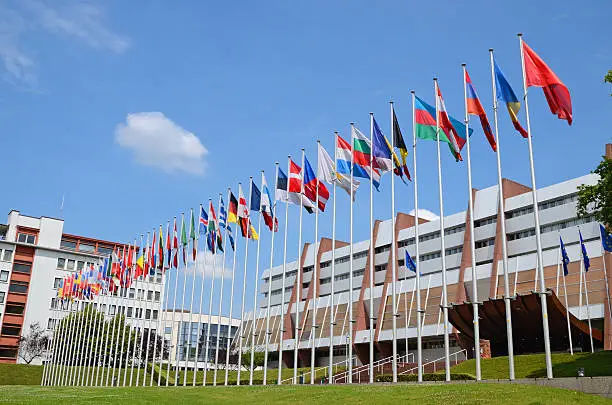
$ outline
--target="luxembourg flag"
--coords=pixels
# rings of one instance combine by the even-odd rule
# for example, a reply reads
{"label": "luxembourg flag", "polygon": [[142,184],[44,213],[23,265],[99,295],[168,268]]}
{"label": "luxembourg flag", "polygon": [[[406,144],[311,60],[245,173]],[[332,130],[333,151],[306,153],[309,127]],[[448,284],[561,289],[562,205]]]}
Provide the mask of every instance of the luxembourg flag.
{"label": "luxembourg flag", "polygon": [[325,206],[329,197],[329,192],[327,188],[324,183],[320,182],[317,178],[307,158],[304,158],[305,165],[304,176],[304,193],[308,199],[316,203],[317,201],[317,195],[318,197],[318,207],[322,212],[325,210]]}

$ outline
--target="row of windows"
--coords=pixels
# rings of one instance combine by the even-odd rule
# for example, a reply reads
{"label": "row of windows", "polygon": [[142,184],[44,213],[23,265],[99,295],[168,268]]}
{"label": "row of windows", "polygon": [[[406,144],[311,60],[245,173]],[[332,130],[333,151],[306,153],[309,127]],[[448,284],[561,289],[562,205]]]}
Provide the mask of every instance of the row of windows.
{"label": "row of windows", "polygon": [[79,271],[85,268],[89,268],[96,265],[92,262],[78,261],[71,259],[61,258],[61,257],[57,259],[57,264],[56,269],[61,270],[73,271],[75,270]]}
{"label": "row of windows", "polygon": [[0,282],[8,282],[9,272],[10,271],[5,270],[1,270],[0,273]]}
{"label": "row of windows", "polygon": [[410,239],[403,240],[398,242],[398,247],[403,247],[414,244],[415,242],[415,238],[408,238]]}
{"label": "row of windows", "polygon": [[36,243],[36,235],[27,233],[18,233],[17,238],[17,242],[21,243],[34,244]]}
{"label": "row of windows", "polygon": [[[283,294],[282,293],[282,288],[277,289],[273,290],[272,289],[271,296],[275,296]],[[291,292],[293,288],[292,284],[291,286],[287,286],[285,289],[285,293],[290,292]],[[263,297],[267,297],[267,292],[265,292]]]}
{"label": "row of windows", "polygon": [[440,236],[440,231],[435,231],[437,232],[434,232],[426,234],[419,236],[419,242],[422,242],[439,238]]}
{"label": "row of windows", "polygon": [[5,292],[0,291],[0,304],[3,303],[4,303],[5,297]]}
{"label": "row of windows", "polygon": [[450,248],[449,248],[445,250],[447,256],[450,255],[455,254],[462,253],[463,246],[458,246]]}
{"label": "row of windows", "polygon": [[447,228],[445,228],[445,236],[448,235],[450,235],[455,233],[464,232],[465,230],[465,224],[461,224],[453,227]]}
{"label": "row of windows", "polygon": [[13,250],[7,249],[1,249],[0,252],[0,261],[5,261],[9,262],[12,260],[13,254]]}
{"label": "row of windows", "polygon": [[425,261],[430,260],[441,257],[441,255],[440,251],[436,251],[438,252],[434,252],[426,254],[420,256],[420,261]]}
{"label": "row of windows", "polygon": [[[591,215],[583,218],[576,218],[552,224],[544,225],[540,227],[542,233],[546,233],[556,231],[563,229],[580,225],[591,222],[595,219]],[[535,227],[530,229],[526,230],[509,234],[507,236],[508,241],[520,239],[530,237],[535,235]]]}
{"label": "row of windows", "polygon": [[[577,201],[578,197],[577,193],[568,195],[545,201],[537,203],[539,210],[543,210]],[[528,214],[533,213],[533,205],[529,205],[531,206],[524,207],[510,211],[505,214],[506,219],[508,219]]]}
{"label": "row of windows", "polygon": [[77,241],[69,239],[62,238],[60,244],[60,248],[66,250],[76,251],[93,254],[97,253],[97,254],[102,256],[106,256],[110,255],[113,251],[113,247],[111,246],[98,245],[96,250],[96,243],[88,243],[82,241],[78,243],[78,249],[77,246]]}
{"label": "row of windows", "polygon": [[385,252],[390,250],[391,246],[392,245],[388,244],[386,245],[385,245],[375,248],[375,252],[376,254]]}
{"label": "row of windows", "polygon": [[497,216],[493,216],[488,218],[477,220],[474,221],[474,226],[475,228],[480,227],[487,225],[492,224],[497,222]]}
{"label": "row of windows", "polygon": [[491,238],[487,239],[478,241],[475,242],[475,248],[481,248],[489,246],[493,246],[495,242],[495,238]]}

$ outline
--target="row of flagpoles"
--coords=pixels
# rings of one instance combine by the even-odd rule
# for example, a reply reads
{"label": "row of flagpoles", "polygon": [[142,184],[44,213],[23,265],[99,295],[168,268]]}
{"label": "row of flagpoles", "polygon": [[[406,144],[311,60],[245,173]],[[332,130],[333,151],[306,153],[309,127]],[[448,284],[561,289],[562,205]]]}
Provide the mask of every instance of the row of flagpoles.
{"label": "row of flagpoles", "polygon": [[[391,136],[387,140],[371,113],[369,139],[351,123],[351,143],[336,133],[333,160],[319,142],[316,175],[302,148],[300,167],[289,156],[286,175],[277,162],[275,169],[275,201],[285,202],[285,212],[281,302],[278,353],[278,380],[280,384],[283,360],[284,315],[295,308],[293,382],[297,384],[299,339],[302,328],[299,306],[302,301],[301,271],[297,271],[295,287],[296,303],[284,304],[287,261],[288,205],[296,204],[315,214],[315,251],[318,247],[318,214],[325,209],[330,193],[324,182],[332,185],[333,210],[332,215],[331,307],[333,307],[336,236],[336,186],[340,186],[350,195],[350,253],[348,323],[348,383],[352,379],[353,337],[353,204],[360,177],[370,180],[370,229],[373,229],[373,189],[380,187],[381,173],[392,171],[401,178],[414,181],[414,212],[418,214],[417,139],[434,140],[437,144],[438,184],[440,211],[444,343],[446,380],[450,380],[449,331],[445,253],[441,142],[447,143],[456,161],[462,160],[461,151],[466,147],[468,181],[470,249],[472,276],[476,378],[481,379],[479,342],[478,301],[475,252],[470,138],[469,117],[478,116],[484,133],[497,157],[497,165],[504,276],[504,296],[508,336],[509,378],[514,380],[514,364],[507,254],[498,123],[498,102],[506,106],[514,127],[528,142],[539,275],[547,375],[551,379],[552,372],[538,207],[527,91],[530,86],[542,87],[552,113],[572,124],[572,110],[569,92],[555,74],[519,36],[523,77],[526,129],[519,123],[518,114],[521,103],[490,52],[491,74],[493,93],[494,130],[491,125],[464,64],[463,71],[465,114],[463,123],[447,113],[438,81],[434,79],[435,106],[427,104],[412,91],[413,117],[413,164],[412,179],[407,167],[408,150],[391,102],[390,109]],[[176,220],[167,224],[165,242],[162,227],[153,232],[152,243],[141,235],[141,242],[115,252],[98,267],[66,277],[58,291],[58,298],[70,302],[70,314],[76,313],[72,303],[97,301],[109,314],[114,295],[123,296],[137,279],[148,284],[147,275],[162,272],[161,306],[169,309],[169,299],[166,270],[175,269],[172,310],[161,311],[156,323],[149,319],[147,344],[155,325],[158,334],[164,329],[170,315],[173,338],[178,295],[184,308],[189,266],[197,273],[200,236],[204,237],[204,267],[212,260],[213,274],[211,278],[204,361],[204,385],[209,367],[209,343],[218,255],[222,253],[221,272],[225,269],[227,240],[233,249],[232,271],[228,318],[232,317],[238,287],[235,280],[237,246],[231,225],[235,223],[244,239],[244,267],[240,303],[240,326],[236,340],[238,385],[245,337],[245,314],[249,239],[257,241],[252,324],[250,342],[251,351],[249,381],[253,382],[255,331],[259,273],[261,220],[271,230],[270,269],[274,266],[274,235],[278,228],[277,209],[262,171],[260,189],[250,179],[248,201],[239,183],[237,199],[230,189],[227,193],[228,210],[219,194],[217,216],[211,199],[207,211],[200,205],[198,226],[192,209],[188,225],[181,215],[180,239]],[[86,356],[71,348],[85,343],[69,340],[81,334],[83,323],[69,326],[66,344],[60,344],[57,335],[50,343],[51,360],[45,367],[43,385],[64,385],[77,382],[81,385],[108,385],[109,376],[115,379],[115,369],[122,370],[123,353],[111,353],[112,362],[97,368],[98,354],[89,356],[89,365],[82,364]],[[392,305],[393,381],[397,381],[397,270],[395,220],[395,177],[391,175],[392,253]],[[415,223],[415,260],[417,316],[417,347],[418,381],[423,379],[422,344],[422,317],[419,262],[419,219]],[[169,379],[172,365],[171,356],[163,363],[166,342],[162,337],[160,351],[156,340],[151,359],[159,362],[158,386],[165,366],[166,385]],[[270,334],[271,274],[267,293],[264,374],[264,385],[267,381]],[[196,277],[192,277],[187,347],[182,385],[186,384],[191,344],[191,329]],[[149,358],[148,343],[144,361],[134,351],[131,362],[129,385],[132,385],[134,364],[137,365],[136,386],[139,382],[141,364],[145,364],[142,384],[146,385]],[[374,336],[374,316],[369,314],[369,379],[373,382]],[[311,335],[311,370],[314,377],[315,356],[316,302],[317,294],[315,289]],[[374,246],[372,242],[369,253],[369,286],[371,292],[374,285]],[[333,374],[333,327],[335,320],[330,316],[329,376]],[[230,367],[231,325],[228,329],[225,365],[225,385]],[[220,333],[217,325],[213,384],[217,383]],[[302,234],[303,212],[299,209],[298,262],[302,256]],[[114,317],[111,338],[122,351],[126,331],[115,337]],[[224,280],[221,276],[217,316],[222,316]],[[181,367],[177,340],[174,364],[175,384]],[[196,341],[192,384],[196,385],[199,345]],[[86,338],[108,336],[104,330],[86,330]],[[250,209],[259,213],[256,230],[249,213]],[[205,275],[201,278],[200,312],[203,305]],[[183,292],[178,294],[178,277],[183,274]],[[96,373],[86,368],[83,376],[78,375],[84,366],[96,367]],[[126,386],[128,358],[121,383]],[[370,311],[374,309],[373,296],[370,292]],[[148,384],[153,385],[153,370]],[[128,336],[128,354],[132,332]],[[191,244],[192,255],[186,254]],[[317,278],[317,262],[313,276]],[[100,369],[105,382],[99,379]],[[312,288],[317,289],[313,277]],[[132,300],[141,299],[135,294]],[[141,333],[140,348],[144,338]]]}

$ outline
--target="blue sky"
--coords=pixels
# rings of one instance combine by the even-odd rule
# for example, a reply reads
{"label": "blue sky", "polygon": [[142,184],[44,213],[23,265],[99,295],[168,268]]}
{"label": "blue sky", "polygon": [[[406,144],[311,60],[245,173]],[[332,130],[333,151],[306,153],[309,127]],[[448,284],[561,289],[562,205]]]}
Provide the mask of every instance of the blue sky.
{"label": "blue sky", "polygon": [[[188,209],[266,170],[269,184],[273,184],[274,163],[305,148],[313,165],[316,161],[316,138],[332,151],[334,129],[348,138],[351,120],[367,134],[369,112],[373,111],[384,132],[389,133],[388,101],[392,98],[405,136],[411,133],[410,90],[433,103],[432,77],[437,76],[450,114],[463,117],[461,65],[464,61],[487,112],[492,115],[488,48],[495,48],[497,60],[518,94],[522,90],[517,32],[524,32],[526,40],[569,87],[574,105],[574,126],[553,117],[539,89],[529,92],[538,186],[544,186],[587,173],[595,167],[608,140],[605,121],[610,114],[610,87],[602,83],[603,74],[612,67],[610,8],[605,0],[579,3],[567,1],[542,2],[440,1],[434,3],[342,1],[183,2],[4,0],[0,4],[0,125],[5,173],[0,213],[16,209],[27,215],[58,216],[61,199],[64,194],[65,232],[126,242]],[[504,176],[529,185],[527,145],[513,130],[506,114],[499,115]],[[465,163],[455,164],[448,153],[443,156],[446,213],[464,210],[468,204]],[[435,143],[422,143],[419,149],[420,206],[438,213]],[[473,157],[474,187],[483,188],[496,183],[495,158],[474,118]],[[368,191],[362,190],[356,205],[355,240],[365,239],[369,228]],[[375,201],[375,217],[390,217],[388,174]],[[397,184],[398,211],[412,210],[412,188]],[[321,216],[321,234],[330,236],[330,213]],[[305,220],[303,240],[313,240],[313,219]],[[289,258],[297,255],[297,241],[290,240]],[[262,247],[266,252],[269,234],[264,232]],[[339,237],[347,237],[346,227],[341,227]],[[337,204],[349,204],[345,194]]]}

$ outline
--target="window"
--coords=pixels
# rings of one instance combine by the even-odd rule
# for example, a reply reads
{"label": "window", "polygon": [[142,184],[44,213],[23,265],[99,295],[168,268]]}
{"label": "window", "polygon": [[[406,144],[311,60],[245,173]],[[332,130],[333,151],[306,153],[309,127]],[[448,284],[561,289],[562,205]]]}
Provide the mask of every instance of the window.
{"label": "window", "polygon": [[155,320],[159,319],[158,318],[158,312],[159,314],[158,310],[153,310],[152,315],[153,315],[152,319]]}
{"label": "window", "polygon": [[8,304],[7,304],[5,309],[5,313],[9,314],[18,315],[23,315],[23,314],[25,310],[25,304],[17,303],[10,303]]}
{"label": "window", "polygon": [[77,264],[77,271],[83,270],[85,263],[81,261],[78,261]]}
{"label": "window", "polygon": [[422,242],[439,238],[440,236],[440,231],[435,231],[437,232],[434,232],[420,236],[419,237],[419,241]]}
{"label": "window", "polygon": [[447,256],[459,253],[463,252],[462,251],[462,246],[455,246],[457,247],[450,248],[445,250]]}
{"label": "window", "polygon": [[430,260],[441,257],[441,255],[440,251],[435,252],[422,255],[420,257],[420,261],[425,261]]}
{"label": "window", "polygon": [[130,288],[129,291],[129,298],[132,299],[134,298],[135,294],[135,290],[134,288]]}
{"label": "window", "polygon": [[2,260],[5,261],[10,261],[12,260],[12,256],[13,252],[12,250],[5,249],[3,252],[2,256]]}
{"label": "window", "polygon": [[474,221],[474,226],[475,228],[480,227],[491,224],[496,223],[497,219],[497,216],[493,216],[491,217],[482,219]]}
{"label": "window", "polygon": [[450,235],[456,233],[465,231],[465,224],[461,224],[453,227],[447,228],[445,230],[445,236],[448,235]]}
{"label": "window", "polygon": [[102,246],[98,246],[98,254],[102,256],[106,256],[111,254],[113,250],[113,248],[111,247]]}
{"label": "window", "polygon": [[535,228],[533,228],[527,230],[508,234],[507,236],[507,240],[510,241],[530,237],[535,235]]}
{"label": "window", "polygon": [[147,290],[147,299],[148,301],[152,301],[153,299],[153,291],[149,290],[148,292]]}
{"label": "window", "polygon": [[64,258],[58,258],[57,261],[57,266],[56,268],[60,270],[64,270],[66,265],[66,259]]}
{"label": "window", "polygon": [[18,242],[22,243],[35,244],[36,236],[31,234],[23,233],[18,233],[17,240]]}
{"label": "window", "polygon": [[363,269],[353,271],[353,276],[356,277],[363,276],[365,272],[365,268]]}
{"label": "window", "polygon": [[81,252],[90,253],[94,253],[95,251],[95,245],[84,243],[80,243],[79,246],[79,251]]}
{"label": "window", "polygon": [[379,265],[376,265],[375,268],[375,272],[382,271],[386,270],[387,268],[387,264],[383,264]]}
{"label": "window", "polygon": [[56,278],[58,277],[54,278],[54,284],[53,289],[57,290],[58,288],[62,287],[62,278]]}
{"label": "window", "polygon": [[111,305],[109,308],[109,313],[111,316],[115,315],[116,311],[116,305]]}
{"label": "window", "polygon": [[404,247],[415,243],[415,238],[408,238],[410,239],[399,241],[398,243],[398,247]]}
{"label": "window", "polygon": [[17,349],[9,347],[0,347],[0,358],[5,358],[16,359],[17,355]]}
{"label": "window", "polygon": [[12,281],[9,285],[9,292],[25,294],[27,293],[29,284],[28,282]]}
{"label": "window", "polygon": [[364,251],[360,252],[354,254],[353,257],[354,259],[358,259],[363,258],[368,256],[369,252],[369,250]]}
{"label": "window", "polygon": [[302,288],[305,289],[309,287],[310,283],[311,282],[304,282],[306,283],[302,283]]}
{"label": "window", "polygon": [[171,334],[172,332],[172,328],[167,326],[166,328],[165,326],[165,334]]}
{"label": "window", "polygon": [[314,267],[315,266],[310,265],[312,266],[309,266],[305,267],[303,272],[306,273],[312,271],[313,271]]}
{"label": "window", "polygon": [[140,289],[138,289],[137,294],[137,299],[142,300],[144,297],[144,290]]}
{"label": "window", "polygon": [[151,319],[151,311],[150,309],[146,309],[145,314],[145,319],[147,319],[147,320]]}
{"label": "window", "polygon": [[321,269],[324,268],[330,267],[331,265],[331,261],[328,261],[321,263],[320,266]]}
{"label": "window", "polygon": [[5,292],[0,291],[0,303],[4,303],[5,297]]}
{"label": "window", "polygon": [[345,256],[340,258],[335,259],[336,264],[347,262],[349,261],[349,256]]}
{"label": "window", "polygon": [[334,278],[335,281],[339,281],[349,279],[349,273],[343,273],[345,274],[336,275]]}
{"label": "window", "polygon": [[161,293],[159,291],[155,291],[155,301],[158,302],[159,302],[161,297]]}
{"label": "window", "polygon": [[9,272],[5,270],[1,270],[3,271],[0,271],[0,282],[7,282],[8,280]]}
{"label": "window", "polygon": [[541,232],[544,233],[556,231],[558,230],[576,226],[583,224],[588,223],[594,220],[593,216],[588,216],[583,218],[576,218],[552,224],[541,226]]}
{"label": "window", "polygon": [[127,312],[126,316],[128,317],[132,317],[133,313],[133,307],[129,307],[127,308]]}
{"label": "window", "polygon": [[12,324],[4,324],[1,331],[2,335],[15,336],[19,336],[21,328],[20,325]]}
{"label": "window", "polygon": [[75,269],[75,260],[71,259],[68,259],[66,269],[70,271]]}
{"label": "window", "polygon": [[47,328],[48,330],[52,330],[56,328],[55,327],[57,322],[57,320],[53,318],[49,318],[48,321]]}
{"label": "window", "polygon": [[75,242],[77,241],[62,239],[60,243],[60,247],[61,249],[72,250],[76,250],[77,243]]}
{"label": "window", "polygon": [[26,274],[30,274],[31,270],[31,265],[29,264],[19,263],[15,263],[13,266],[13,272]]}
{"label": "window", "polygon": [[375,248],[375,252],[376,254],[385,252],[390,250],[391,246],[389,243],[388,245],[386,245]]}
{"label": "window", "polygon": [[320,285],[322,285],[327,284],[331,282],[331,277],[326,278],[320,279]]}
{"label": "window", "polygon": [[475,248],[481,248],[489,246],[493,246],[495,242],[495,238],[489,238],[489,239],[477,241],[475,243]]}

